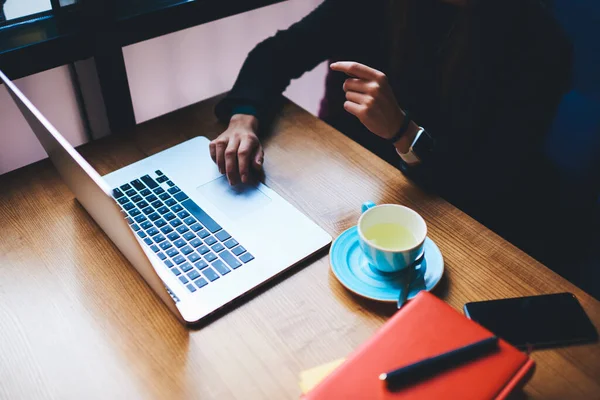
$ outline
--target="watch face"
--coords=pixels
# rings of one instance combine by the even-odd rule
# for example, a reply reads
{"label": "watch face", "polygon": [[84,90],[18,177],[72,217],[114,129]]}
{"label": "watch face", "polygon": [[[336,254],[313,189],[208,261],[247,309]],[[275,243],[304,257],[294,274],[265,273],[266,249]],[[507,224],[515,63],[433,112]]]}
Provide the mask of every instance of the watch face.
{"label": "watch face", "polygon": [[416,154],[418,158],[422,160],[426,159],[429,154],[433,151],[435,143],[434,139],[424,130],[412,147],[412,151]]}

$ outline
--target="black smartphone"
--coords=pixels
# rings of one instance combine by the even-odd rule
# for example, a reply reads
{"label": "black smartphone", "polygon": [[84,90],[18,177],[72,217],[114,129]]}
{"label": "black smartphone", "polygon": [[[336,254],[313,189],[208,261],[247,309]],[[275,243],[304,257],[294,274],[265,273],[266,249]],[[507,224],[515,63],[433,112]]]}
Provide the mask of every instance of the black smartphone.
{"label": "black smartphone", "polygon": [[560,293],[556,294],[466,303],[463,309],[467,317],[475,321],[506,341],[519,348],[533,348],[551,347],[577,343],[593,342],[598,340],[598,334],[594,326],[575,296],[570,293]]}

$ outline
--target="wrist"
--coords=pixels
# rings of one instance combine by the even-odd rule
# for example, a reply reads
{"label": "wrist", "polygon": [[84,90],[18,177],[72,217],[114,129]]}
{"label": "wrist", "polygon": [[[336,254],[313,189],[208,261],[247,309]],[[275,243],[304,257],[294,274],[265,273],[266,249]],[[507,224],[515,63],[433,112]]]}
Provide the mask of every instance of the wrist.
{"label": "wrist", "polygon": [[231,116],[229,124],[230,127],[241,127],[249,129],[256,133],[258,126],[258,119],[254,115],[244,114],[235,114]]}

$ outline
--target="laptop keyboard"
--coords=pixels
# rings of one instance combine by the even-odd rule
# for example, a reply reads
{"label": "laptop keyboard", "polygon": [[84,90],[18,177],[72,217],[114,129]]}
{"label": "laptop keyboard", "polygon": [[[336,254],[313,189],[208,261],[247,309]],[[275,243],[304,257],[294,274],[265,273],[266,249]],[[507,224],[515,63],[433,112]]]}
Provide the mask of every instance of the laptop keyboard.
{"label": "laptop keyboard", "polygon": [[160,259],[188,290],[193,293],[253,260],[253,256],[201,208],[182,191],[162,171],[156,170],[154,179],[149,174],[113,189],[113,196],[127,216],[127,220],[133,230]]}

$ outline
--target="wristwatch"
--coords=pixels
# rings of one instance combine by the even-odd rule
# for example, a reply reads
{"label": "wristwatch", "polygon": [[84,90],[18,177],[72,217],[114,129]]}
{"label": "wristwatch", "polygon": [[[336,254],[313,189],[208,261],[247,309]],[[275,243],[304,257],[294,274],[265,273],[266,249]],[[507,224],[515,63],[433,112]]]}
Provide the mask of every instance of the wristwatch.
{"label": "wristwatch", "polygon": [[414,139],[407,153],[401,153],[397,148],[396,151],[403,161],[410,166],[416,165],[423,161],[432,151],[436,142],[434,140],[423,127],[419,127]]}

